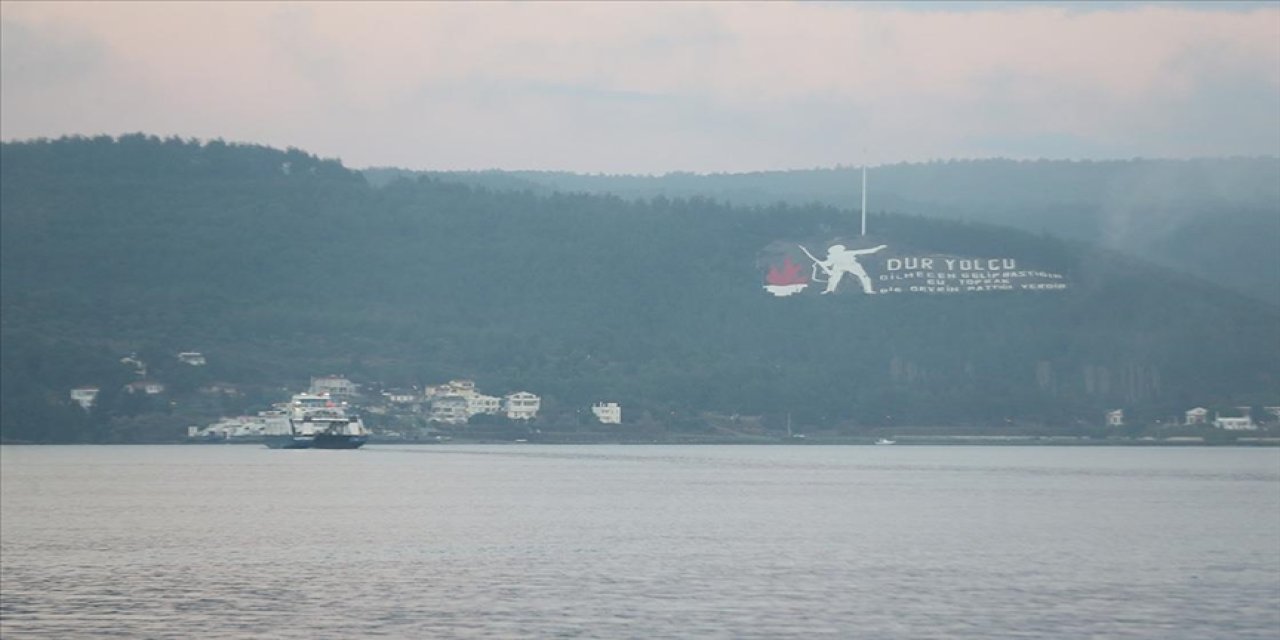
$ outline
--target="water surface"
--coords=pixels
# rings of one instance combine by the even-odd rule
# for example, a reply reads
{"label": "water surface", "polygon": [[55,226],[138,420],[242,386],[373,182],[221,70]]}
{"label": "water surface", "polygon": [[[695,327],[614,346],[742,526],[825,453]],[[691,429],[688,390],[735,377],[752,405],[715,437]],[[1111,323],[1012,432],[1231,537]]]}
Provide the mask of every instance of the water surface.
{"label": "water surface", "polygon": [[0,447],[0,630],[5,638],[109,636],[163,638],[214,637],[310,638],[393,637],[844,638],[1274,638],[1280,635],[1280,450],[1239,448],[680,446],[371,446],[359,451],[279,451],[251,446]]}

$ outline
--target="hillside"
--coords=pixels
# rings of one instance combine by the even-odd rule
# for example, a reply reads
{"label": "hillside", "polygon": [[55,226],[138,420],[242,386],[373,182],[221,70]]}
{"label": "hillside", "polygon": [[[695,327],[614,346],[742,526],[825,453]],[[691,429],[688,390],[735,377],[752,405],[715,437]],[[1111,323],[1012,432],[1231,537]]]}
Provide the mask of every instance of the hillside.
{"label": "hillside", "polygon": [[[1035,233],[1045,232],[1135,256],[1218,284],[1280,306],[1280,252],[1274,248],[1280,239],[1280,158],[1233,158],[1188,160],[1050,161],[977,160],[894,164],[871,169],[869,209],[1016,227]],[[861,179],[856,167],[733,174],[640,176],[583,175],[559,172],[428,172],[424,175],[496,189],[528,190],[537,194],[561,191],[619,195],[629,199],[706,197],[737,205],[765,206],[780,202],[801,206],[816,203],[841,208],[859,207]],[[412,172],[374,168],[364,173],[377,186]]]}
{"label": "hillside", "polygon": [[[1096,424],[1105,409],[1124,407],[1135,421],[1162,419],[1196,405],[1280,404],[1280,317],[1275,308],[1137,260],[1007,228],[902,215],[874,215],[865,240],[847,212],[821,205],[736,207],[702,198],[644,200],[484,189],[425,177],[372,188],[358,173],[299,151],[135,137],[5,143],[0,149],[0,427],[10,440],[131,440],[173,434],[195,420],[280,399],[281,387],[297,388],[311,375],[341,372],[361,382],[408,387],[468,376],[494,394],[529,388],[545,397],[548,421],[571,420],[576,410],[602,399],[619,400],[632,418],[696,431],[700,412],[793,417],[799,424],[860,426],[890,424]],[[856,282],[834,295],[773,296],[762,289],[778,247],[854,241],[887,246],[876,264],[918,255],[999,258],[1062,276],[1071,285],[1060,291],[997,291],[971,295],[860,295]],[[140,399],[117,392],[132,376],[118,359],[137,351],[172,389],[163,399]],[[88,383],[103,387],[103,404],[88,416],[67,401],[67,389]],[[195,392],[214,381],[237,385],[245,395],[214,401]],[[172,354],[193,350],[206,354],[211,364],[199,370],[174,364]]]}

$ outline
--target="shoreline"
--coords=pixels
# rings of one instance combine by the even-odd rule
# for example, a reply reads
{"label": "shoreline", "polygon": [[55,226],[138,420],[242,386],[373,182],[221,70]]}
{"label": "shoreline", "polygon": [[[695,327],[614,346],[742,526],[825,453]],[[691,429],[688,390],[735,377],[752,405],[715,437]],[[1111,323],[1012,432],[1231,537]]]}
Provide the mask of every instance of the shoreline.
{"label": "shoreline", "polygon": [[[368,445],[402,445],[425,446],[458,445],[618,445],[634,446],[657,445],[826,446],[1038,446],[1057,447],[1065,446],[1088,447],[1280,447],[1280,436],[1261,436],[1216,440],[1199,437],[1143,438],[1117,438],[1099,439],[1071,436],[983,436],[965,435],[943,436],[897,436],[892,444],[876,442],[877,438],[857,437],[801,437],[781,438],[759,437],[683,437],[648,439],[607,438],[584,435],[575,437],[568,434],[562,437],[548,436],[527,439],[453,438],[442,440],[387,438],[370,437]],[[91,442],[51,443],[12,441],[0,441],[0,445],[75,446],[91,445],[106,446],[152,445],[215,446],[263,446],[263,439],[246,438],[237,440],[208,441],[172,440],[168,441],[96,443]]]}

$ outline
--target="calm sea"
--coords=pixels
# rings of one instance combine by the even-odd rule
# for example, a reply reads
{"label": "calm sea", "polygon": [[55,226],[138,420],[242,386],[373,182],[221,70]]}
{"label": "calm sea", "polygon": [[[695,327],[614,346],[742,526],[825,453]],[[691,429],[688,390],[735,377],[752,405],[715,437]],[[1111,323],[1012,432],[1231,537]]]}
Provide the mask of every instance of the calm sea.
{"label": "calm sea", "polygon": [[692,446],[509,446],[370,446],[360,451],[278,451],[252,446],[0,446],[0,632],[6,640],[113,636],[129,638],[511,638],[1275,638],[1280,636],[1280,449],[1211,448]]}

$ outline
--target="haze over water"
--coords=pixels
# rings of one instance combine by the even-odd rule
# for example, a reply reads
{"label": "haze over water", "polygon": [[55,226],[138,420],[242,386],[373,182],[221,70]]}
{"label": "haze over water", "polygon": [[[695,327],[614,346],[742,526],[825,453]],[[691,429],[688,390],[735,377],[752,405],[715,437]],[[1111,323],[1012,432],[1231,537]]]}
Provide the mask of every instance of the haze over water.
{"label": "haze over water", "polygon": [[249,446],[0,447],[3,571],[0,628],[5,638],[128,637],[531,637],[1274,638],[1280,631],[1280,449],[1141,448],[520,446],[371,447],[357,452],[275,451]]}

